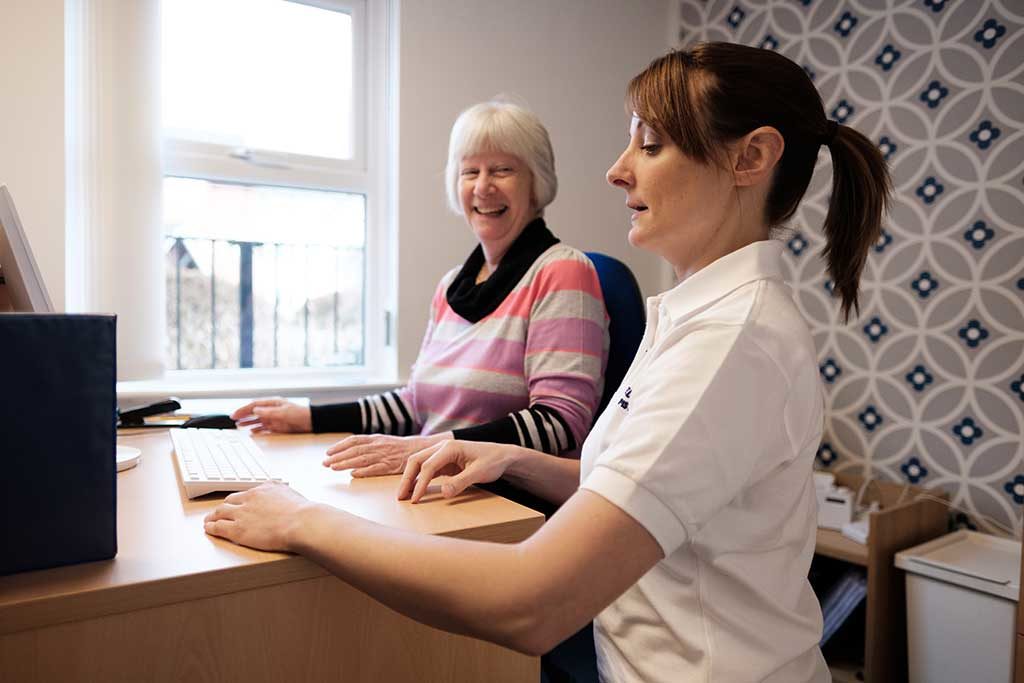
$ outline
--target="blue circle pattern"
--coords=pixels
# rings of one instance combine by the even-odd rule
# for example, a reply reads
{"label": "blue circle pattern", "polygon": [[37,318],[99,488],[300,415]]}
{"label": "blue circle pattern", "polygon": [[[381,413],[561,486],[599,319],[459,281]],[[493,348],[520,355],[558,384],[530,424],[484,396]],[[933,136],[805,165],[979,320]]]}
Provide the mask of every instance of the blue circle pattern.
{"label": "blue circle pattern", "polygon": [[873,317],[863,328],[863,330],[872,343],[877,343],[881,337],[885,335],[888,331],[888,327],[877,317]]}
{"label": "blue circle pattern", "polygon": [[858,22],[858,18],[849,12],[847,10],[841,17],[834,27],[835,32],[844,38],[848,37],[851,30],[855,27]]}
{"label": "blue circle pattern", "polygon": [[838,456],[829,443],[823,442],[819,447],[816,454],[816,458],[825,468],[829,467],[836,462]]}
{"label": "blue circle pattern", "polygon": [[919,99],[926,104],[929,108],[933,109],[939,106],[944,98],[949,94],[949,90],[936,80],[932,80],[929,84],[927,88],[921,93]]}
{"label": "blue circle pattern", "polygon": [[917,457],[911,457],[901,466],[901,470],[904,474],[911,484],[915,484],[928,475],[928,469],[921,463]]}
{"label": "blue circle pattern", "polygon": [[[1003,52],[1003,48],[1020,54],[1022,27],[1009,19],[1017,12],[1011,9],[1005,20],[1002,16],[1008,6],[1016,6],[1017,2],[984,0],[985,10],[973,9],[974,3],[953,3],[946,0],[909,0],[914,8],[902,7],[935,27],[935,37],[931,40],[932,62],[939,70],[917,74],[915,78],[925,77],[905,92],[883,94],[882,108],[901,99],[935,125],[950,118],[958,127],[944,126],[946,131],[956,130],[954,144],[974,160],[984,172],[990,162],[998,164],[1000,178],[982,179],[983,189],[976,189],[969,179],[943,167],[918,166],[918,170],[902,169],[900,196],[913,205],[915,199],[922,203],[909,208],[934,210],[938,219],[955,215],[947,206],[950,201],[959,201],[964,193],[969,197],[984,193],[988,183],[1019,196],[1024,180],[1020,171],[1014,171],[1012,180],[1008,175],[1017,155],[1008,155],[1010,145],[1019,145],[1020,113],[995,101],[992,109],[983,106],[973,114],[967,114],[961,90],[975,91],[983,84],[965,83],[962,74],[950,75],[944,71],[936,53],[956,54],[945,50],[946,43],[954,40],[951,30],[957,30],[956,39],[985,63],[983,88],[977,94],[986,96],[997,76],[992,70],[995,64],[1010,64],[999,72],[998,79],[1004,84],[1009,80],[1014,88],[1021,82],[1019,73]],[[818,36],[842,49],[857,45],[851,38],[869,38],[865,31],[876,37],[871,50],[845,56],[838,65],[819,63],[813,51],[798,62],[812,80],[834,76],[830,66],[838,66],[838,74],[861,63],[883,79],[919,64],[918,59],[929,47],[901,38],[909,33],[897,26],[891,28],[895,33],[885,34],[891,27],[879,28],[874,20],[885,13],[880,6],[894,3],[855,3],[844,8],[839,4],[800,0],[792,5],[815,8]],[[704,24],[712,32],[704,39],[724,39],[711,34],[725,29],[733,40],[744,40],[752,45],[771,39],[776,44],[763,46],[775,50],[780,43],[796,54],[804,55],[805,34],[787,30],[772,22],[760,23],[762,12],[770,14],[773,6],[784,2],[745,3],[741,0],[733,0],[734,6],[723,21],[722,7],[706,10],[708,16],[717,16],[718,27]],[[951,245],[969,259],[973,251],[980,267],[995,250],[1015,246],[1020,226],[1004,216],[1005,207],[992,205],[951,225],[939,225],[941,232],[954,227],[951,238],[960,244]],[[977,285],[977,273],[970,279],[957,271],[935,270],[942,264],[931,262],[920,266],[916,279],[907,259],[896,285],[909,286],[914,295],[907,300],[916,308],[930,310],[935,299],[967,285]],[[956,318],[939,321],[949,338],[960,339],[966,349],[977,352],[980,361],[982,353],[997,345],[986,321],[1000,319],[979,315],[980,311],[965,313],[977,317],[956,322]],[[826,107],[833,121],[856,124],[866,111],[873,117],[878,103],[861,101],[857,84],[851,84],[845,89],[833,90]],[[908,149],[918,153],[921,142],[932,148],[943,139],[918,139],[915,130],[901,128],[899,121],[893,121],[892,127],[878,131],[877,146],[884,158],[891,163],[898,153],[905,157]],[[945,416],[941,427],[948,441],[951,429],[954,443],[969,447],[980,439],[994,441],[991,431],[998,422],[987,428],[988,419],[983,412],[972,416]],[[889,333],[897,330],[899,339],[912,330],[910,322],[895,314],[876,309],[861,319],[862,330],[876,353],[883,350]],[[926,365],[903,366],[902,373],[919,401],[925,401],[928,390],[935,394],[940,390],[932,388],[947,376],[939,359]],[[819,357],[819,368],[823,383],[833,387],[842,379],[859,379],[864,369],[847,363],[841,348],[830,353]],[[1012,470],[982,485],[999,497],[1003,488],[1017,505],[1024,505],[1024,472],[1015,475]],[[804,266],[812,255],[816,225],[804,224],[787,242],[788,252]],[[1024,367],[1019,367],[1014,374],[984,382],[1006,397],[1009,389],[1011,402],[1021,408],[1024,401]],[[896,235],[884,228],[873,248],[876,254],[885,254],[876,263],[888,262],[894,246],[907,247],[906,241],[916,242],[916,231],[906,238],[894,220]],[[937,475],[926,466],[933,464],[929,455],[919,452],[901,465],[902,475],[910,482]],[[889,415],[888,404],[879,396],[879,404],[863,406],[858,418],[865,432],[876,434],[884,419],[879,410]],[[997,277],[1017,292],[1016,302],[1024,301],[1024,270],[1018,266],[1018,275],[1011,277],[1012,268],[995,275],[982,274],[983,279],[992,282]],[[829,440],[846,450],[846,446],[826,432],[826,439],[819,448],[816,458],[820,466],[832,467],[838,457]],[[843,464],[871,463],[871,454],[842,456]],[[834,283],[825,272],[815,278],[831,296],[834,291]],[[717,5],[704,0],[683,0],[690,7]],[[973,495],[966,490],[966,483],[961,481],[958,488],[973,506]],[[959,515],[958,524],[972,527],[969,515]],[[947,467],[940,467],[942,482],[948,477]],[[961,233],[969,248],[955,237]],[[741,23],[746,30],[744,39],[739,28]],[[960,18],[968,13],[978,19]],[[966,447],[960,456],[966,460]],[[830,330],[836,323],[827,323]],[[1019,528],[1019,519],[1013,523]]]}
{"label": "blue circle pattern", "polygon": [[969,417],[964,417],[961,422],[953,427],[952,431],[960,440],[965,445],[971,445],[975,440],[979,439],[984,435],[984,431],[980,425],[975,423],[973,419]]}
{"label": "blue circle pattern", "polygon": [[1010,387],[1011,391],[1015,393],[1021,401],[1024,401],[1024,374],[1017,380],[1011,382]]}
{"label": "blue circle pattern", "polygon": [[961,512],[959,512],[954,515],[950,531],[967,530],[978,531],[978,527],[973,523],[968,515]]}
{"label": "blue circle pattern", "polygon": [[880,235],[873,248],[876,253],[883,253],[887,246],[893,242],[893,235],[883,228],[881,231]]}
{"label": "blue circle pattern", "polygon": [[1019,505],[1024,505],[1024,475],[1017,474],[1013,480],[1005,483],[1004,488],[1006,492],[1010,495],[1015,503]]}
{"label": "blue circle pattern", "polygon": [[984,328],[978,320],[970,319],[965,327],[959,329],[958,336],[963,339],[969,348],[975,348],[989,336],[989,332]]}
{"label": "blue circle pattern", "polygon": [[916,189],[915,194],[922,199],[925,204],[931,204],[944,192],[945,188],[934,176],[930,176],[925,179],[922,185]]}
{"label": "blue circle pattern", "polygon": [[819,368],[821,374],[823,378],[827,383],[832,384],[842,373],[842,369],[832,358],[828,358]]}
{"label": "blue circle pattern", "polygon": [[777,49],[779,45],[779,41],[775,37],[770,34],[766,34],[759,46],[760,48],[773,51]]}
{"label": "blue circle pattern", "polygon": [[738,27],[746,15],[745,11],[737,4],[726,18],[727,23],[734,28]]}
{"label": "blue circle pattern", "polygon": [[838,122],[838,123],[845,124],[855,111],[855,108],[845,99],[841,99],[831,113],[831,118]]}
{"label": "blue circle pattern", "polygon": [[929,271],[923,271],[918,278],[911,283],[911,286],[921,299],[926,299],[938,288],[940,283],[932,277]]}
{"label": "blue circle pattern", "polygon": [[879,141],[879,149],[886,161],[889,161],[892,156],[898,149],[898,145],[887,136],[883,136]]}
{"label": "blue circle pattern", "polygon": [[796,232],[791,239],[787,242],[787,246],[794,255],[795,256],[800,256],[807,247],[808,243],[804,235],[800,232]]}
{"label": "blue circle pattern", "polygon": [[857,417],[867,431],[872,432],[884,421],[883,417],[879,414],[873,405],[868,405],[863,412],[859,413]]}
{"label": "blue circle pattern", "polygon": [[988,227],[984,220],[977,220],[964,234],[964,239],[969,242],[974,249],[980,250],[985,246],[986,242],[994,237],[995,231]]}
{"label": "blue circle pattern", "polygon": [[990,120],[984,120],[979,123],[978,128],[970,133],[969,137],[970,141],[976,144],[979,149],[986,150],[1001,134],[1001,130],[993,125]]}
{"label": "blue circle pattern", "polygon": [[917,392],[923,392],[926,387],[933,382],[933,377],[923,365],[916,365],[905,377],[906,379]]}
{"label": "blue circle pattern", "polygon": [[888,72],[901,57],[902,53],[891,44],[887,44],[876,58],[875,63],[880,66],[882,70]]}
{"label": "blue circle pattern", "polygon": [[981,43],[984,48],[989,49],[993,48],[998,40],[1006,33],[1006,28],[998,23],[995,19],[989,19],[984,22],[982,27],[974,34],[974,41]]}

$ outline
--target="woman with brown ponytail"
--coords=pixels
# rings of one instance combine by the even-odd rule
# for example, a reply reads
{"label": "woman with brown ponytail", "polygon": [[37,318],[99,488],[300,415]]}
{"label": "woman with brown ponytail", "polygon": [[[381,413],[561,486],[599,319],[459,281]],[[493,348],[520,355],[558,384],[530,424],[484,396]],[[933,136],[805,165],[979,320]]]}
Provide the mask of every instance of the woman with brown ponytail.
{"label": "woman with brown ponytail", "polygon": [[629,84],[629,145],[607,173],[609,183],[624,190],[631,213],[630,243],[665,257],[680,279],[673,289],[649,300],[647,328],[639,351],[618,392],[584,444],[581,462],[512,446],[448,440],[411,456],[397,495],[417,503],[435,476],[450,475],[440,486],[443,496],[454,496],[470,484],[504,477],[563,506],[533,537],[513,547],[404,534],[307,501],[280,484],[233,495],[207,519],[206,531],[252,547],[300,551],[383,602],[426,623],[539,655],[593,619],[600,677],[606,681],[829,681],[819,647],[821,611],[806,579],[817,528],[812,463],[822,430],[823,404],[812,338],[781,275],[781,244],[770,237],[795,211],[810,180],[822,144],[832,155],[833,191],[825,226],[825,257],[845,316],[856,310],[858,279],[891,194],[887,169],[879,152],[861,133],[826,119],[819,95],[801,67],[772,51],[710,42],[657,59]]}

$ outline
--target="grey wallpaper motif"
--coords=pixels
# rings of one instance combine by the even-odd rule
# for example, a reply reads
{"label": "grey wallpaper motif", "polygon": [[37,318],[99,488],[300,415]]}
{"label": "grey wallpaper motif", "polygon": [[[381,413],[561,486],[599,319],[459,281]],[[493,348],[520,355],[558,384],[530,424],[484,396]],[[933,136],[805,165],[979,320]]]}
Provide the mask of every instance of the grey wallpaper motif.
{"label": "grey wallpaper motif", "polygon": [[699,40],[726,40],[778,50],[803,66],[813,79],[832,118],[854,126],[876,142],[891,164],[896,190],[894,208],[864,272],[860,318],[842,325],[819,254],[824,243],[819,230],[826,211],[831,177],[829,155],[823,152],[810,189],[787,234],[789,274],[804,313],[812,325],[829,403],[825,437],[818,454],[820,467],[865,472],[883,479],[944,488],[971,515],[959,515],[958,524],[992,530],[977,514],[987,515],[1020,533],[1024,490],[1024,72],[1024,3],[1019,0],[681,0],[680,47]]}

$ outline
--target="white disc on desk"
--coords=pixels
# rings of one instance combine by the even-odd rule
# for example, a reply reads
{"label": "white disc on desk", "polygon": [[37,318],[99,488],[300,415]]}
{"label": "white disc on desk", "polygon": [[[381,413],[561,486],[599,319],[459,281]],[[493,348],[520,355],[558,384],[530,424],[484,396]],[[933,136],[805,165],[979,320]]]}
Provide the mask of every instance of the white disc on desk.
{"label": "white disc on desk", "polygon": [[137,465],[140,459],[141,454],[141,450],[133,447],[117,445],[116,450],[116,467],[117,471],[122,471],[133,467]]}

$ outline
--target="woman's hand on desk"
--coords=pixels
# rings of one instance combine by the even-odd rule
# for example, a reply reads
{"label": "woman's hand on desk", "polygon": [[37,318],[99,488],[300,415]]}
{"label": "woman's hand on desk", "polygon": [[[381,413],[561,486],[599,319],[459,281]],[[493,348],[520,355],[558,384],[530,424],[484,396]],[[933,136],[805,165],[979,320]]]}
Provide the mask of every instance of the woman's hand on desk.
{"label": "woman's hand on desk", "polygon": [[252,426],[254,432],[277,432],[281,433],[296,432],[312,432],[311,412],[309,408],[292,403],[282,398],[267,398],[250,402],[233,412],[230,417],[237,422],[240,427],[247,427]]}
{"label": "woman's hand on desk", "polygon": [[409,458],[399,485],[398,500],[410,499],[412,503],[418,502],[426,492],[431,481],[436,477],[450,475],[441,487],[442,495],[446,498],[454,497],[473,484],[492,482],[500,478],[514,461],[517,448],[502,444],[482,442],[447,440],[420,451]]}
{"label": "woman's hand on desk", "polygon": [[341,440],[327,449],[327,457],[323,462],[324,466],[336,470],[353,469],[353,477],[367,477],[389,475],[402,473],[410,456],[443,441],[453,438],[451,432],[427,436],[411,436],[403,437],[377,434],[373,435],[354,435]]}
{"label": "woman's hand on desk", "polygon": [[276,483],[267,483],[246,491],[233,493],[226,497],[224,502],[204,519],[204,529],[207,534],[224,538],[235,543],[262,550],[292,550],[292,542],[297,526],[302,525],[300,512],[316,506],[287,485]]}

